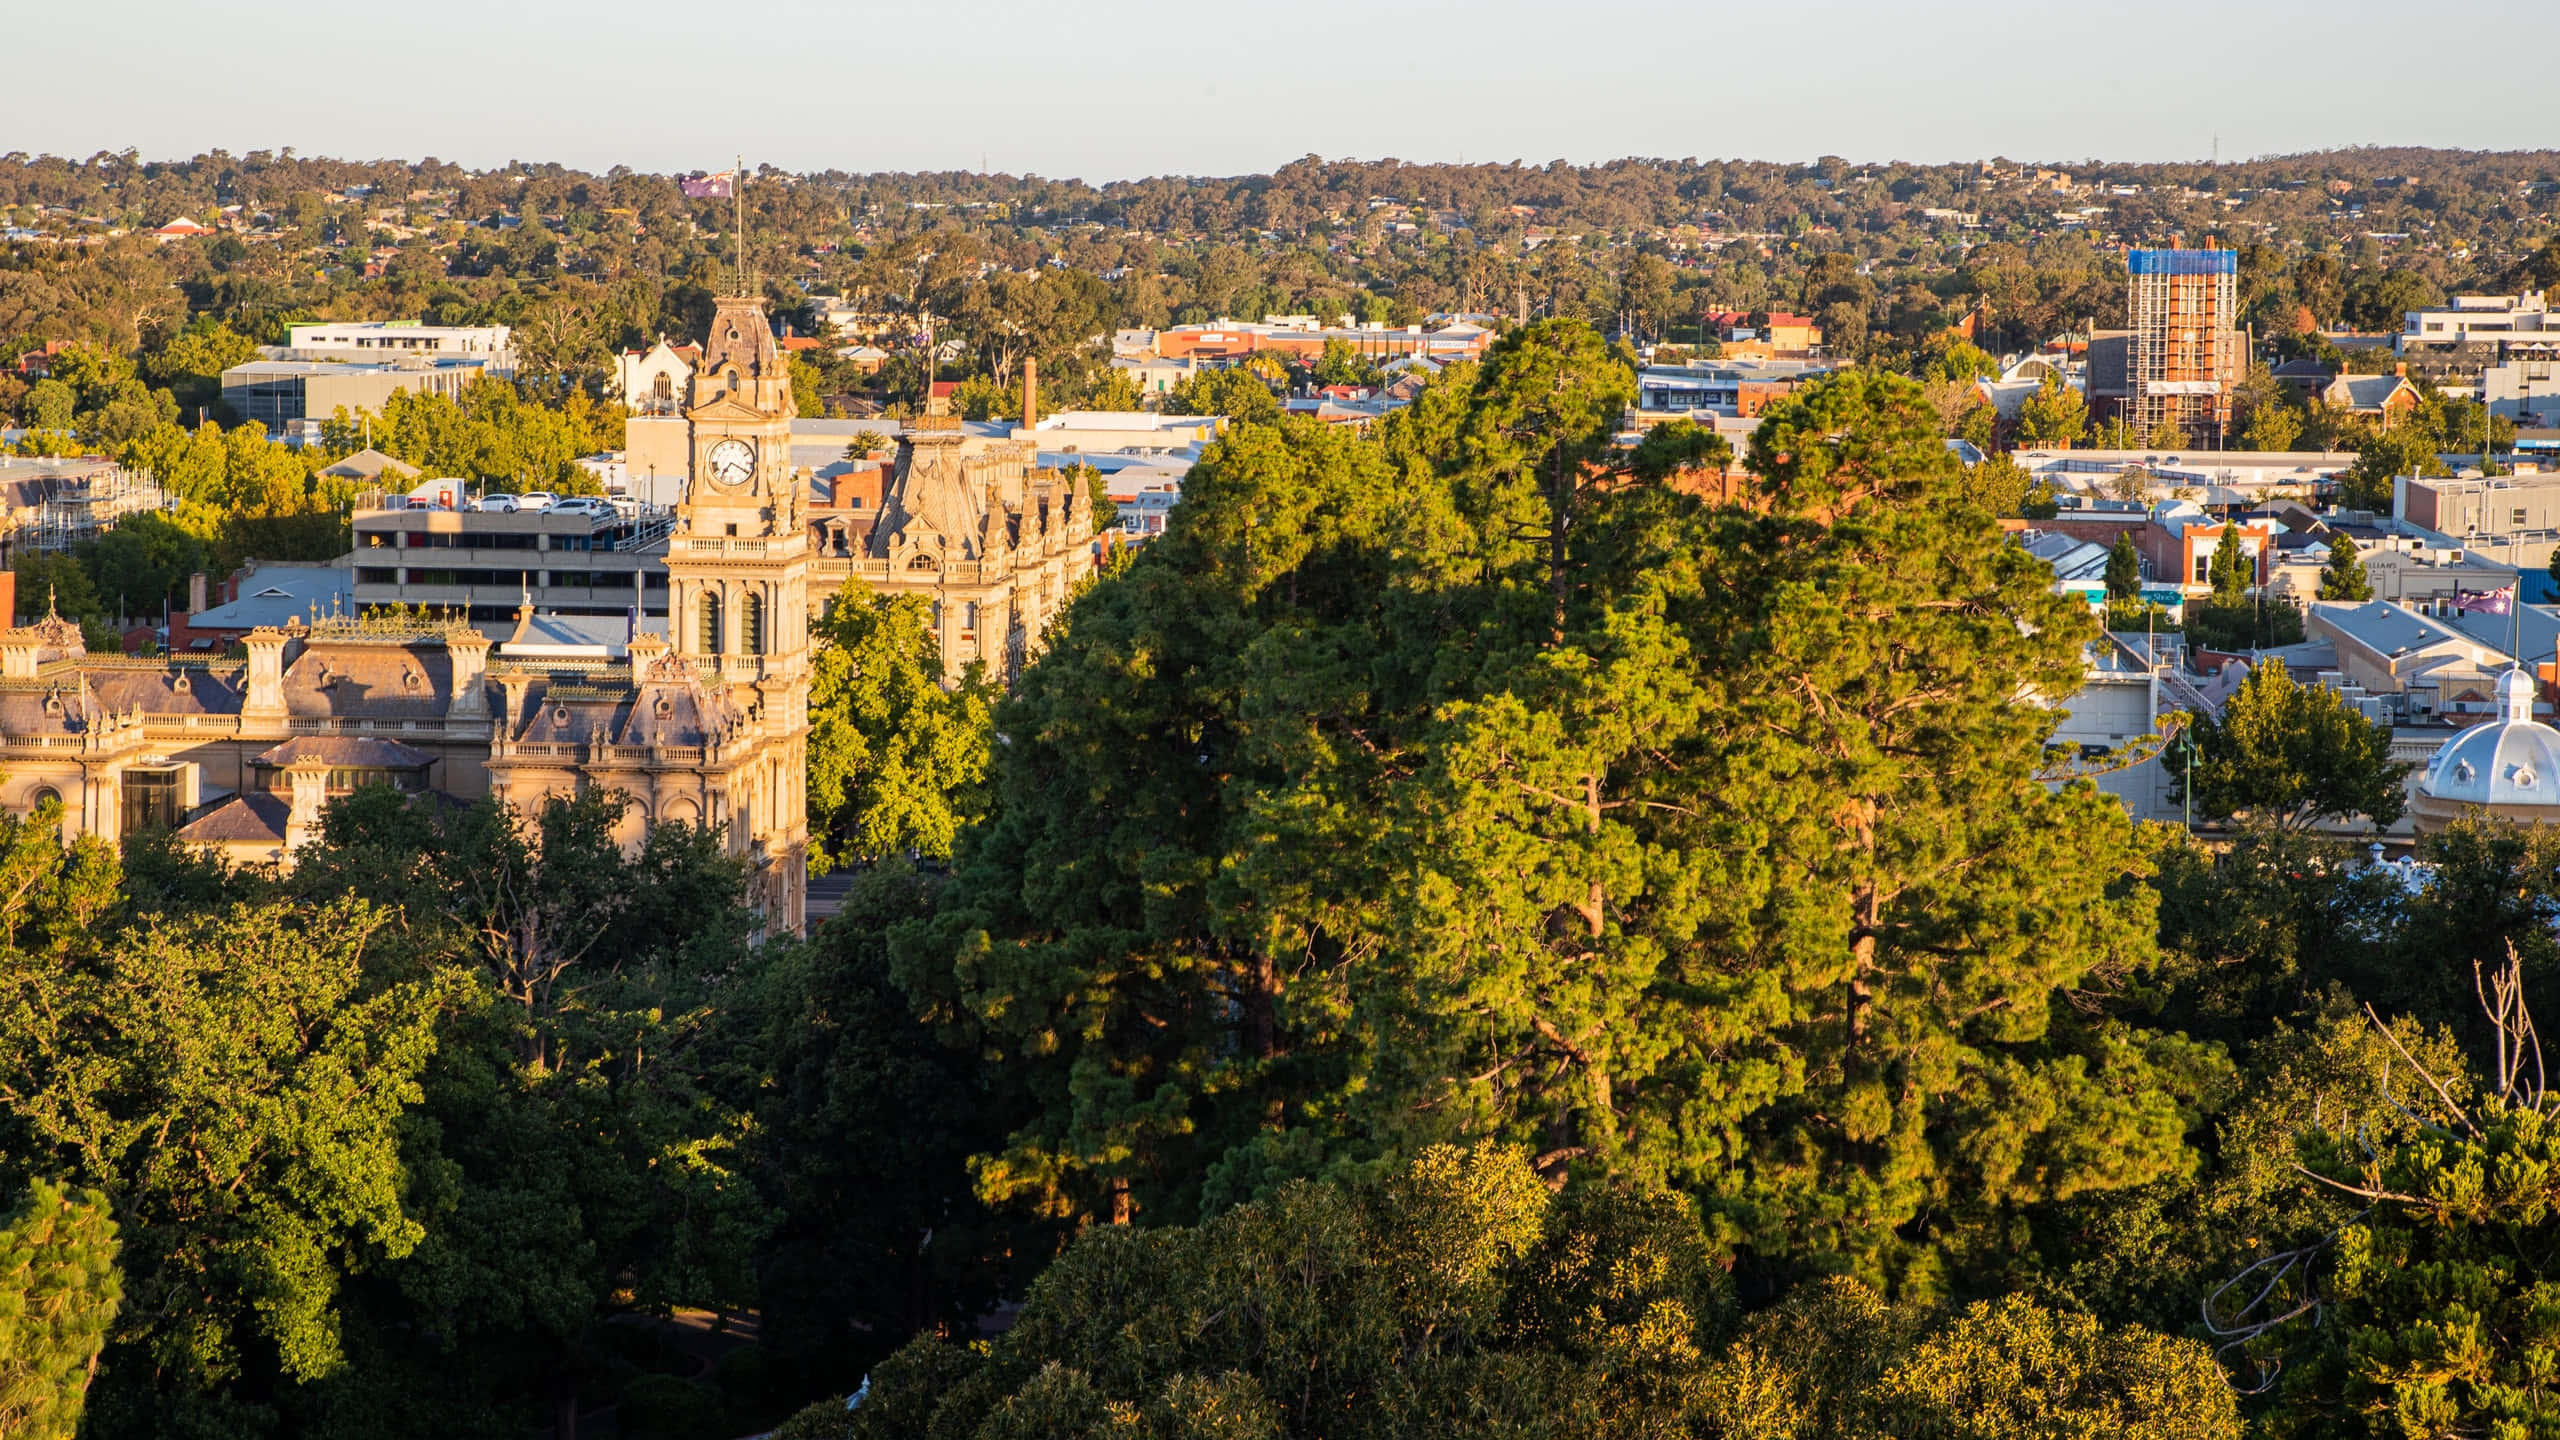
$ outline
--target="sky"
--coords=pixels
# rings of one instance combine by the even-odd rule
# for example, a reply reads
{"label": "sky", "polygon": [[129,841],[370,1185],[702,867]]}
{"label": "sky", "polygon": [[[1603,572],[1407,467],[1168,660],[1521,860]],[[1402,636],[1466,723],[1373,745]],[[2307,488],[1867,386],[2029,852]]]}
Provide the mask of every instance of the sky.
{"label": "sky", "polygon": [[1888,0],[1293,0],[1289,4],[1146,0],[619,0],[447,0],[407,6],[339,0],[97,0],[0,4],[0,53],[15,52],[0,149],[84,156],[133,148],[154,159],[271,148],[356,159],[437,157],[479,168],[516,160],[660,171],[724,168],[733,155],[795,171],[982,169],[1102,182],[1151,175],[1260,173],[1307,154],[1364,160],[1586,162],[1626,156],[1871,161],[2231,159],[2371,144],[2560,149],[2560,92],[2539,71],[2560,46],[2560,2],[2489,0],[2445,11],[2414,3],[2146,0],[2133,6],[1892,3]]}

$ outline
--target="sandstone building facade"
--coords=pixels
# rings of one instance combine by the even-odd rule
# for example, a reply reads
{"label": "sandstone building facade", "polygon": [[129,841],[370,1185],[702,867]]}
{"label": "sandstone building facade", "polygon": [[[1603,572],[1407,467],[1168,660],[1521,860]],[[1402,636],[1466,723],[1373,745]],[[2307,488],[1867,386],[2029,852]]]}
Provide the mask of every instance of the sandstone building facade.
{"label": "sandstone building facade", "polygon": [[753,898],[772,928],[796,930],[804,925],[811,538],[803,516],[807,479],[789,468],[790,381],[760,298],[722,298],[684,405],[692,463],[669,547],[670,635],[637,635],[617,660],[507,660],[470,626],[327,616],[246,636],[246,660],[88,656],[75,626],[56,618],[0,632],[0,804],[22,815],[58,803],[64,827],[113,842],[138,828],[175,826],[182,841],[240,860],[285,862],[315,832],[326,801],[370,783],[470,802],[486,795],[527,810],[550,796],[607,788],[628,797],[623,839],[636,845],[655,824],[717,825],[752,873]]}
{"label": "sandstone building facade", "polygon": [[[971,433],[935,401],[924,415],[905,422],[876,513],[838,511],[812,517],[822,603],[851,578],[881,593],[915,595],[929,602],[947,677],[955,681],[975,663],[991,678],[1008,684],[1039,651],[1045,628],[1097,565],[1092,499],[1081,475],[1040,466],[1035,441]],[[1025,435],[1037,420],[1036,372],[1024,381]]]}

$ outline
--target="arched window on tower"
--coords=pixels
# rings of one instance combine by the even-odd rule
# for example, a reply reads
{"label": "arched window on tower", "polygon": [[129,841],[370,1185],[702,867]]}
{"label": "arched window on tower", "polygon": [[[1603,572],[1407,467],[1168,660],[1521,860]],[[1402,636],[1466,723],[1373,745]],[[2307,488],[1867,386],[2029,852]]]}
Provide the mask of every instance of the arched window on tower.
{"label": "arched window on tower", "polygon": [[742,624],[742,653],[757,656],[766,652],[763,597],[752,590],[743,599],[741,616]]}
{"label": "arched window on tower", "polygon": [[699,617],[700,653],[715,655],[722,652],[722,618],[720,598],[716,592],[704,590],[698,603]]}

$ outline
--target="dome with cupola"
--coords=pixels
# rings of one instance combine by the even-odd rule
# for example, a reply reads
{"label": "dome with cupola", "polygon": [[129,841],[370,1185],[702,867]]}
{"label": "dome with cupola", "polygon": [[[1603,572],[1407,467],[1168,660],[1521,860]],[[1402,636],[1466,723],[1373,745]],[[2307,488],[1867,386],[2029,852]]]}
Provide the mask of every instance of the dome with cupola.
{"label": "dome with cupola", "polygon": [[2499,719],[2464,730],[2441,746],[2424,770],[2413,795],[2412,813],[2422,831],[2437,829],[2466,810],[2480,810],[2507,818],[2560,823],[2560,730],[2533,719],[2536,681],[2519,668],[2510,668],[2496,682]]}

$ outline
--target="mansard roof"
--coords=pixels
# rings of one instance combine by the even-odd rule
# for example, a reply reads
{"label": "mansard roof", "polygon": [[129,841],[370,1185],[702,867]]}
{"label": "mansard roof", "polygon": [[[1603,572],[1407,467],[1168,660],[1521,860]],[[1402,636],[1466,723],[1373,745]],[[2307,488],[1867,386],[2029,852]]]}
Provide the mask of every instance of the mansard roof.
{"label": "mansard roof", "polygon": [[137,709],[149,715],[231,715],[240,712],[243,698],[239,684],[240,672],[236,667],[220,670],[191,666],[140,669],[123,666],[87,666],[81,671],[104,709],[122,714]]}
{"label": "mansard roof", "polygon": [[67,678],[50,678],[35,682],[13,682],[0,690],[0,734],[15,736],[62,736],[86,733],[93,728],[101,713],[95,696],[76,674]]}
{"label": "mansard roof", "polygon": [[671,656],[650,666],[635,691],[633,704],[626,713],[614,743],[629,745],[703,745],[712,742],[743,718],[737,706],[724,694],[704,686],[690,664]]}
{"label": "mansard roof", "polygon": [[333,641],[308,645],[285,667],[282,689],[286,707],[293,713],[388,719],[439,719],[446,714],[451,696],[452,659],[442,646],[385,641],[365,642]]}
{"label": "mansard roof", "polygon": [[617,685],[611,688],[546,679],[537,680],[527,689],[521,711],[514,717],[509,737],[517,742],[585,744],[600,738],[610,740],[615,728],[614,717],[630,693]]}

